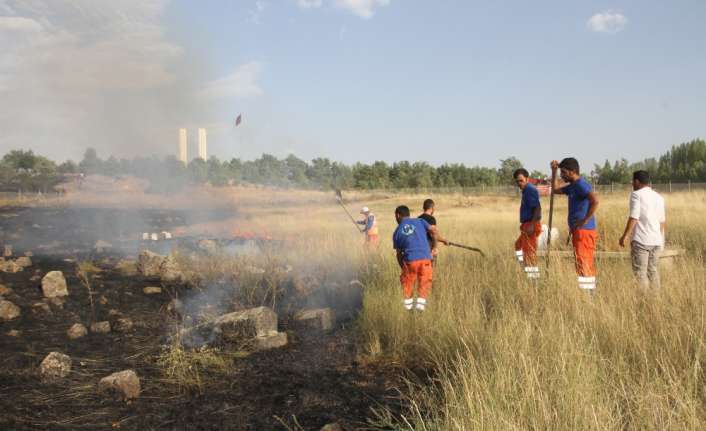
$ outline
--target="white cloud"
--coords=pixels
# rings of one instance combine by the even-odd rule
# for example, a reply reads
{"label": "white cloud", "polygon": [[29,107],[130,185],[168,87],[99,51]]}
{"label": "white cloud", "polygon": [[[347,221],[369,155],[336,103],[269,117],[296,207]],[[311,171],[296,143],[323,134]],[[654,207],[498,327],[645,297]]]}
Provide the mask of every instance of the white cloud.
{"label": "white cloud", "polygon": [[43,30],[42,25],[38,22],[32,19],[16,16],[0,16],[0,32],[8,32],[12,31],[27,32],[37,32]]}
{"label": "white cloud", "polygon": [[232,97],[239,98],[244,98],[260,96],[264,93],[258,83],[258,81],[262,67],[260,62],[253,61],[237,67],[233,73],[206,84],[200,92],[201,97],[208,99],[220,99]]}
{"label": "white cloud", "polygon": [[340,8],[348,10],[360,17],[366,19],[372,18],[377,7],[387,6],[390,2],[390,0],[335,0],[335,5]]}
{"label": "white cloud", "polygon": [[594,14],[587,22],[587,26],[594,32],[614,34],[620,32],[627,25],[628,19],[621,13],[608,10],[601,13]]}
{"label": "white cloud", "polygon": [[297,3],[299,7],[306,8],[319,8],[323,5],[323,0],[297,0]]}

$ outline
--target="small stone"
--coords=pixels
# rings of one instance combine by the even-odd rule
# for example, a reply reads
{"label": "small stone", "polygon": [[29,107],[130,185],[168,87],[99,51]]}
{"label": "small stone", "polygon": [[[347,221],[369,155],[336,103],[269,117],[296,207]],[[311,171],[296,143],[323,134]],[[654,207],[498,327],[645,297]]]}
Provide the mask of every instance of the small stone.
{"label": "small stone", "polygon": [[13,249],[12,245],[5,245],[3,251],[3,256],[7,258],[7,257],[11,257],[13,253]]}
{"label": "small stone", "polygon": [[108,298],[103,295],[101,295],[99,299],[99,303],[102,305],[107,305],[108,303]]}
{"label": "small stone", "polygon": [[98,385],[98,392],[108,392],[116,394],[122,399],[127,400],[134,399],[139,396],[141,389],[140,380],[134,370],[127,370],[115,373],[101,379]]}
{"label": "small stone", "polygon": [[30,258],[25,256],[16,259],[15,262],[19,267],[26,268],[32,266],[32,262]]}
{"label": "small stone", "polygon": [[21,333],[19,330],[14,330],[14,329],[9,331],[5,334],[8,336],[17,338],[18,337],[22,334]]}
{"label": "small stone", "polygon": [[33,304],[32,305],[32,311],[36,314],[51,314],[51,309],[49,305],[45,302],[37,302]]}
{"label": "small stone", "polygon": [[150,239],[153,241],[158,241],[159,239],[159,234],[157,233],[153,233],[150,235]]}
{"label": "small stone", "polygon": [[111,327],[110,322],[106,321],[103,321],[99,322],[95,322],[90,325],[90,331],[94,333],[108,333],[111,331]]}
{"label": "small stone", "polygon": [[0,285],[0,295],[8,295],[12,293],[13,292],[11,288],[9,288],[4,285]]}
{"label": "small stone", "polygon": [[23,271],[23,267],[19,265],[14,261],[5,261],[0,264],[0,271],[7,273],[15,273]]}
{"label": "small stone", "polygon": [[44,380],[54,380],[64,378],[70,374],[72,361],[70,357],[64,354],[57,352],[50,352],[45,358],[40,365],[40,373]]}
{"label": "small stone", "polygon": [[109,316],[114,318],[117,317],[121,317],[124,315],[118,310],[114,309],[110,309],[108,313]]}
{"label": "small stone", "polygon": [[161,287],[150,286],[143,288],[143,292],[148,295],[156,294],[160,294],[162,291]]}
{"label": "small stone", "polygon": [[82,324],[78,323],[77,323],[73,325],[67,330],[67,336],[72,340],[84,337],[88,332],[87,328]]}
{"label": "small stone", "polygon": [[7,321],[12,320],[20,316],[21,312],[20,313],[20,308],[13,303],[9,301],[5,300],[0,300],[0,320]]}
{"label": "small stone", "polygon": [[47,273],[42,280],[42,289],[44,296],[48,298],[60,296],[68,296],[68,291],[66,281],[61,271],[52,271]]}
{"label": "small stone", "polygon": [[321,431],[344,431],[343,427],[340,424],[336,423],[331,423],[323,426],[320,430]]}
{"label": "small stone", "polygon": [[304,310],[296,314],[294,318],[297,321],[315,329],[323,331],[330,331],[335,326],[335,313],[329,308],[323,308],[319,309],[314,309]]}
{"label": "small stone", "polygon": [[259,336],[255,338],[256,346],[258,350],[265,350],[282,347],[287,345],[288,340],[286,332],[273,332],[264,336]]}
{"label": "small stone", "polygon": [[114,323],[112,326],[113,329],[119,332],[129,332],[133,327],[134,326],[132,320],[128,318],[118,318]]}

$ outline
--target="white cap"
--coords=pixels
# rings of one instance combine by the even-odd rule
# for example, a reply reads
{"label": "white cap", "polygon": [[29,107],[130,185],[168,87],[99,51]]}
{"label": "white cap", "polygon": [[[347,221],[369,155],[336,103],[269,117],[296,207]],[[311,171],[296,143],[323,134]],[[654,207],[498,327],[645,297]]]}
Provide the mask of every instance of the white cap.
{"label": "white cap", "polygon": [[365,206],[361,209],[360,213],[362,214],[366,214],[370,212],[370,209],[366,206]]}

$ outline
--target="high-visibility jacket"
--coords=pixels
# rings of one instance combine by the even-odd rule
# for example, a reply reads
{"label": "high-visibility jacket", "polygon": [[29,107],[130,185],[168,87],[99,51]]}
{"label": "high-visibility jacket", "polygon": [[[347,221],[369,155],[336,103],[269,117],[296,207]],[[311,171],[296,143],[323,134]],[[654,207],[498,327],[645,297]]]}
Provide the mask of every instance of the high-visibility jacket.
{"label": "high-visibility jacket", "polygon": [[379,232],[378,231],[378,227],[375,215],[373,213],[369,213],[365,220],[358,221],[358,223],[366,226],[363,230],[364,233],[369,236],[378,236]]}

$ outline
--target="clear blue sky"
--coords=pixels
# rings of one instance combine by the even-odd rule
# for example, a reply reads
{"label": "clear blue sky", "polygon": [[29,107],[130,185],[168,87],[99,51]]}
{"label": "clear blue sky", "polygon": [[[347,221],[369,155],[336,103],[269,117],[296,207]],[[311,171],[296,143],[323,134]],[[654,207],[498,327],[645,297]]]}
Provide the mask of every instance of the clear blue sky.
{"label": "clear blue sky", "polygon": [[[384,160],[425,160],[435,164],[450,162],[496,166],[500,157],[517,156],[530,168],[545,169],[549,159],[575,155],[585,165],[625,157],[633,161],[662,153],[672,145],[706,134],[706,0],[579,1],[323,0],[201,1],[176,0],[162,4],[150,20],[162,29],[161,41],[179,49],[181,61],[188,64],[190,86],[198,90],[207,107],[188,118],[172,118],[162,127],[171,131],[177,122],[208,126],[210,151],[222,157],[254,158],[265,151],[282,157],[291,152],[305,159],[321,156],[346,162]],[[246,121],[234,131],[230,121],[241,111]],[[171,141],[162,151],[172,152]]]}

